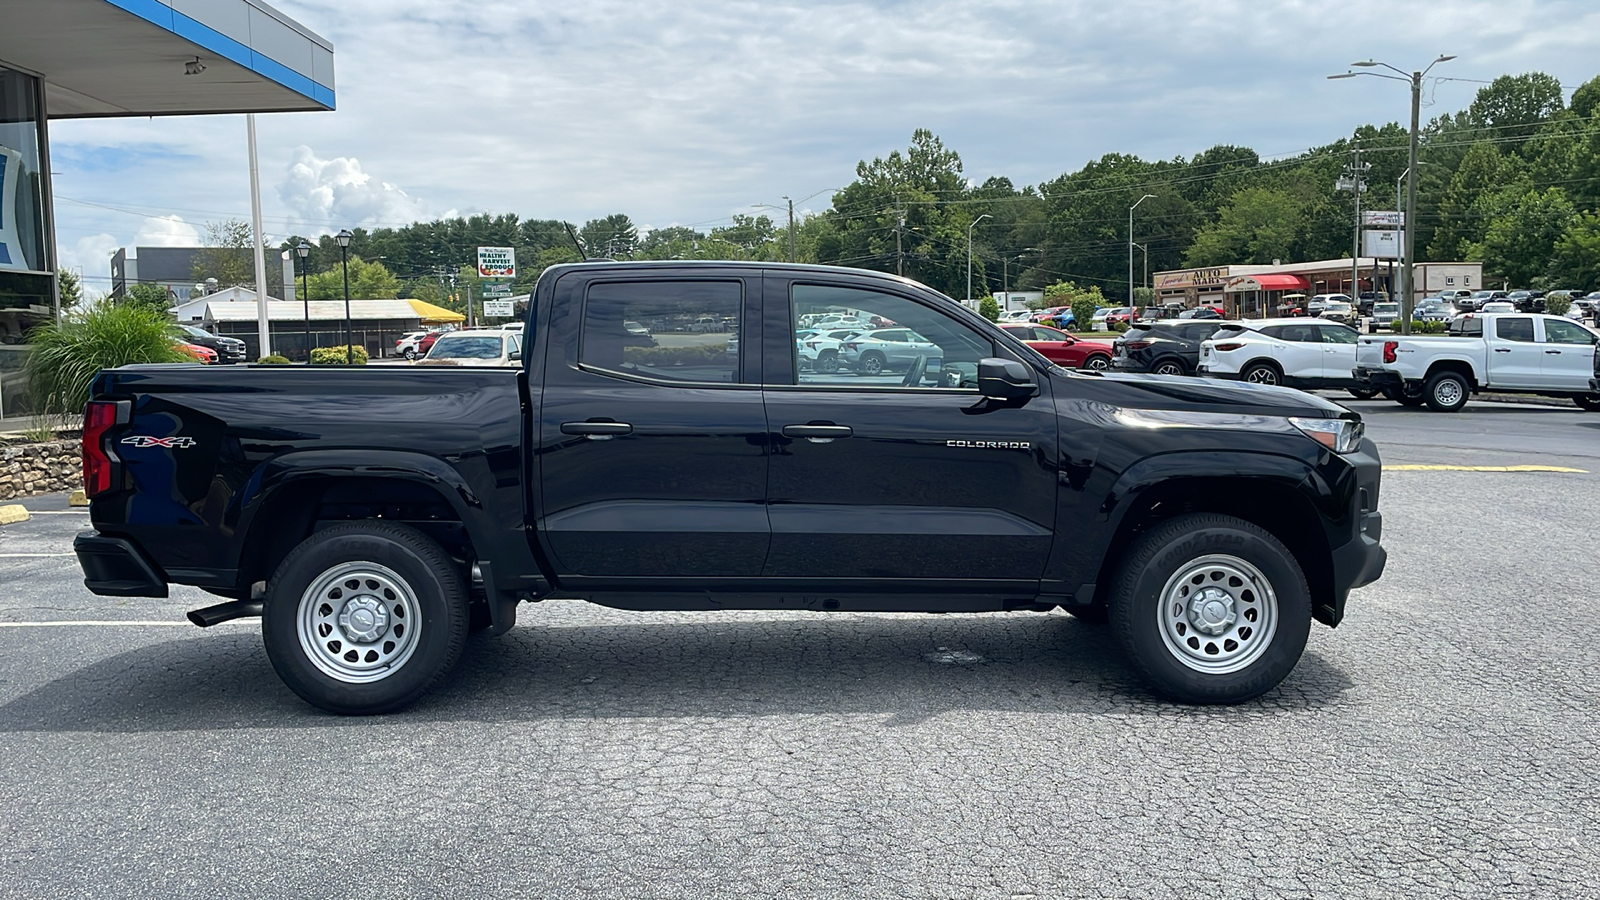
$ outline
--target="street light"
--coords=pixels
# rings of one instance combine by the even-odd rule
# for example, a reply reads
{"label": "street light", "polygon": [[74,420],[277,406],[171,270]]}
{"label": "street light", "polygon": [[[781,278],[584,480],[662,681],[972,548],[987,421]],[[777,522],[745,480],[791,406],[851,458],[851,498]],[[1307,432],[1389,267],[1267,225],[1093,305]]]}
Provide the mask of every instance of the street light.
{"label": "street light", "polygon": [[351,319],[348,274],[348,255],[347,251],[353,235],[347,228],[335,235],[335,239],[341,249],[341,264],[343,275],[345,314],[345,341],[347,349],[347,365],[353,365],[353,349],[351,345],[353,331]]}
{"label": "street light", "polygon": [[967,282],[966,299],[970,301],[972,298],[972,258],[973,230],[977,223],[985,219],[993,217],[988,214],[983,214],[976,218],[969,224],[968,231],[967,264]]}
{"label": "street light", "polygon": [[1002,256],[1003,270],[1003,293],[1005,294],[1008,307],[1010,302],[1009,293],[1009,287],[1008,270],[1009,262],[1017,260],[1030,253],[1042,252],[1041,248],[1033,247],[1028,247],[1015,254]]}
{"label": "street light", "polygon": [[1148,257],[1148,245],[1138,244],[1133,245],[1141,251],[1143,258],[1143,275],[1141,279],[1142,286],[1149,288]]}
{"label": "street light", "polygon": [[1440,55],[1425,69],[1408,73],[1389,64],[1369,59],[1351,63],[1352,67],[1369,68],[1382,66],[1399,74],[1394,75],[1372,72],[1349,72],[1328,76],[1329,80],[1342,79],[1363,75],[1407,82],[1411,89],[1411,116],[1408,167],[1406,175],[1406,200],[1404,212],[1403,263],[1401,270],[1401,334],[1409,334],[1414,302],[1414,280],[1416,183],[1418,164],[1419,119],[1422,80],[1435,65],[1455,59],[1455,55]]}
{"label": "street light", "polygon": [[1135,245],[1133,239],[1133,212],[1145,199],[1154,199],[1155,195],[1145,194],[1129,208],[1128,221],[1128,283],[1129,289],[1128,304],[1131,309],[1134,305],[1133,249]]}
{"label": "street light", "polygon": [[307,260],[312,248],[303,238],[294,249],[301,262],[302,294],[305,322],[305,341],[307,353],[307,365],[311,363],[311,331],[309,313],[308,273]]}

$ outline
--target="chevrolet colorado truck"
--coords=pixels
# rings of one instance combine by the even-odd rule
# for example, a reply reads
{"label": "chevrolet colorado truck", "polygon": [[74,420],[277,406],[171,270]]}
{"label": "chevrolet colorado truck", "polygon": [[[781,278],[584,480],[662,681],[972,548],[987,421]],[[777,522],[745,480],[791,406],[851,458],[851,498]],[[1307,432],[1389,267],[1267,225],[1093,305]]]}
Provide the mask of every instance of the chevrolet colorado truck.
{"label": "chevrolet colorado truck", "polygon": [[1571,399],[1585,411],[1600,411],[1600,397],[1591,382],[1599,333],[1563,317],[1536,314],[1470,313],[1451,319],[1448,336],[1364,336],[1359,339],[1353,375],[1361,388],[1380,390],[1387,398],[1408,406],[1426,405],[1434,411],[1455,412],[1463,408],[1473,392],[1521,393]]}
{"label": "chevrolet colorado truck", "polygon": [[[536,283],[516,368],[140,365],[100,372],[84,417],[84,470],[93,526],[74,545],[90,591],[111,596],[166,596],[169,584],[195,585],[226,600],[189,614],[197,626],[260,615],[265,649],[282,681],[308,703],[345,715],[387,712],[415,700],[452,668],[471,629],[505,632],[522,602],[571,597],[626,610],[934,611],[1066,610],[1089,620],[1108,619],[1136,669],[1155,690],[1181,702],[1240,703],[1275,687],[1299,661],[1313,620],[1337,626],[1350,591],[1381,576],[1380,460],[1356,413],[1300,391],[1184,378],[1068,372],[946,296],[897,276],[817,265],[592,262],[552,267]],[[849,314],[933,346],[873,369],[823,371],[799,366],[794,336],[808,316]]]}

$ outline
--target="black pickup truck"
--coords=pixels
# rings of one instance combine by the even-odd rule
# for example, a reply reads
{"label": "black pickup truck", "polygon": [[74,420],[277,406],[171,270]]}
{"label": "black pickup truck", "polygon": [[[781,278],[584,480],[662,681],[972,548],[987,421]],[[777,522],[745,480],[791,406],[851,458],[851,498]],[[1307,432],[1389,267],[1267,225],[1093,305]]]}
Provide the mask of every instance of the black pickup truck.
{"label": "black pickup truck", "polygon": [[[104,595],[165,597],[169,583],[194,585],[229,600],[189,614],[198,626],[260,614],[268,657],[288,686],[312,704],[341,713],[387,712],[415,700],[456,663],[469,630],[512,628],[518,603],[562,596],[629,610],[1066,611],[1111,623],[1137,669],[1157,691],[1182,702],[1239,703],[1275,687],[1299,661],[1312,619],[1337,626],[1349,592],[1382,574],[1379,458],[1355,412],[1295,390],[1194,379],[1065,371],[949,298],[908,280],[872,272],[804,265],[591,262],[548,269],[531,300],[520,368],[128,366],[99,374],[82,433],[93,529],[75,542],[88,589]],[[838,341],[832,365],[813,368],[803,326],[833,314],[863,323],[861,333]]]}

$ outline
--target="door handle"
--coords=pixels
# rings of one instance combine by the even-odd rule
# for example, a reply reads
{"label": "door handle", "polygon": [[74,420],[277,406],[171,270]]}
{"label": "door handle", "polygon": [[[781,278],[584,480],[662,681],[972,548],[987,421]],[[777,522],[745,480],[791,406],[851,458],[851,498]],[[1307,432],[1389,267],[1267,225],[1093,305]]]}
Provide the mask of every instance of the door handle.
{"label": "door handle", "polygon": [[825,442],[840,438],[850,437],[853,433],[851,427],[832,424],[814,423],[802,425],[787,425],[782,428],[782,434],[787,437],[802,438],[816,442]]}
{"label": "door handle", "polygon": [[611,421],[599,421],[591,420],[582,422],[571,422],[563,423],[560,427],[562,433],[570,435],[583,435],[592,437],[601,436],[611,436],[631,434],[633,428],[631,424]]}
{"label": "door handle", "polygon": [[1508,353],[1512,351],[1508,348],[1495,348],[1493,352],[1500,353]]}
{"label": "door handle", "polygon": [[1563,351],[1551,349],[1544,352],[1547,354],[1555,354],[1559,355]]}

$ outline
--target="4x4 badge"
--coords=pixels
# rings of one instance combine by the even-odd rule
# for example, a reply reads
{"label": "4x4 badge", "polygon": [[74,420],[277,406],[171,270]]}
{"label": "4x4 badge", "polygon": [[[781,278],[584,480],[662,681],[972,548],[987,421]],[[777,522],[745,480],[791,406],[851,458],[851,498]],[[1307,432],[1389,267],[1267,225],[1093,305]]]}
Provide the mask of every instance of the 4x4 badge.
{"label": "4x4 badge", "polygon": [[122,438],[120,443],[142,448],[160,447],[165,448],[188,448],[195,445],[195,439],[186,436],[158,437],[139,435]]}

